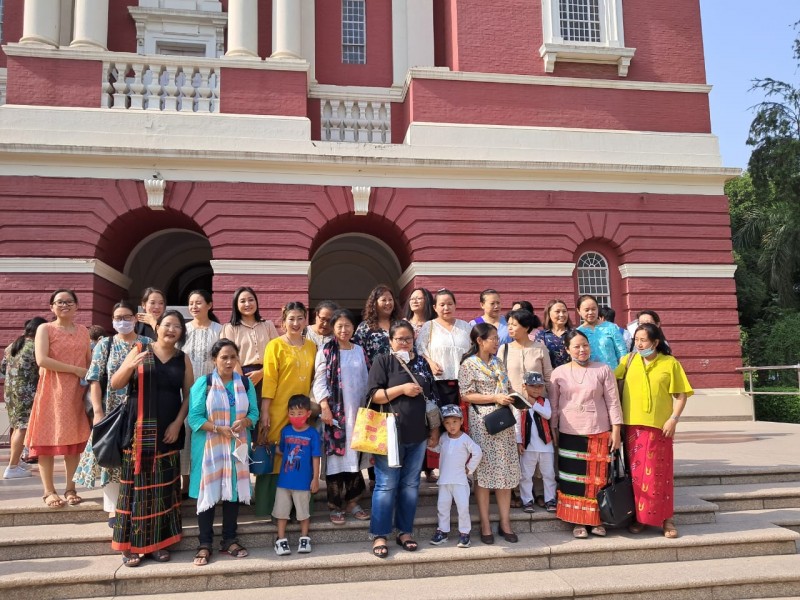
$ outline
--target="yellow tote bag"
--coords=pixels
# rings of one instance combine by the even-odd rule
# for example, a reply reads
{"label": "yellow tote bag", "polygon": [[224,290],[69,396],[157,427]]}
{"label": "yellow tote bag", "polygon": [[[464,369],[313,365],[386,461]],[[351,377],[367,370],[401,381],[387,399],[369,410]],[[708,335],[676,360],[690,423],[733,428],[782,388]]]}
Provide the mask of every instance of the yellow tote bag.
{"label": "yellow tote bag", "polygon": [[351,449],[361,452],[382,455],[388,455],[387,413],[377,411],[370,408],[371,402],[365,407],[359,408],[354,427],[351,444]]}

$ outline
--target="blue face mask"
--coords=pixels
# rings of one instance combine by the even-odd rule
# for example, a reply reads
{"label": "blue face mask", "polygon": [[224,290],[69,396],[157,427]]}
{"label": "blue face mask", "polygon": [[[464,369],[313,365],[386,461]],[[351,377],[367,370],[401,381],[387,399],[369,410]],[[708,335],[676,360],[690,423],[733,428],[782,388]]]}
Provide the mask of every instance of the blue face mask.
{"label": "blue face mask", "polygon": [[648,358],[652,356],[655,352],[655,347],[651,347],[649,348],[637,349],[637,351],[642,358]]}

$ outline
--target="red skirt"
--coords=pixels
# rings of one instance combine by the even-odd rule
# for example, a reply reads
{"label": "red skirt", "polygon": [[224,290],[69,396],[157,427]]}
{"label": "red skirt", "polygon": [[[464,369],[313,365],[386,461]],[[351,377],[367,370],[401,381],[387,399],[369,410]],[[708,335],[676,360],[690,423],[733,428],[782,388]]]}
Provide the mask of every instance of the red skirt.
{"label": "red skirt", "polygon": [[661,429],[645,426],[627,425],[625,442],[628,464],[631,470],[636,508],[636,521],[646,525],[662,527],[664,520],[672,518],[674,514],[673,447],[673,439],[664,437]]}

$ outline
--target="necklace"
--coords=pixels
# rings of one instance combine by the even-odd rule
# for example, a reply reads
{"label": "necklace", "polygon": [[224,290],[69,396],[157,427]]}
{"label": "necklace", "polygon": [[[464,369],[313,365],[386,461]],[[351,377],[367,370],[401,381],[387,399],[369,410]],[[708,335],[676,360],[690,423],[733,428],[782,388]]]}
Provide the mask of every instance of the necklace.
{"label": "necklace", "polygon": [[588,371],[588,369],[584,368],[583,371],[584,369],[583,377],[579,380],[575,377],[574,372],[574,363],[570,363],[570,371],[571,377],[575,382],[582,385],[585,379]]}
{"label": "necklace", "polygon": [[297,371],[297,379],[302,382],[305,382],[308,378],[309,370],[310,368],[308,358],[303,350],[303,346],[299,347],[292,344],[287,337],[287,343],[292,350],[294,355],[294,365]]}

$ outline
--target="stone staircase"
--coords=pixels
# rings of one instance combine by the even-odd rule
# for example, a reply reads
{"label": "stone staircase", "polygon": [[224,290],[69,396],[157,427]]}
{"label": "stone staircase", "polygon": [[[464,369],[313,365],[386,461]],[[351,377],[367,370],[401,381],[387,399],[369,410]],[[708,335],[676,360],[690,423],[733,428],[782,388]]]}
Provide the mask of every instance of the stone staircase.
{"label": "stone staircase", "polygon": [[[318,596],[434,599],[471,598],[756,598],[800,596],[800,460],[796,467],[735,465],[722,469],[676,468],[676,523],[682,536],[668,541],[653,529],[635,537],[626,531],[609,531],[608,538],[572,539],[570,528],[541,509],[532,515],[512,509],[512,524],[521,541],[511,545],[499,538],[493,547],[479,543],[476,509],[473,513],[473,548],[457,549],[454,539],[439,548],[426,544],[436,527],[435,486],[423,481],[414,533],[421,546],[417,553],[405,552],[391,542],[390,558],[382,561],[371,556],[367,523],[350,520],[342,527],[329,523],[326,511],[317,510],[312,518],[313,553],[277,558],[271,548],[276,526],[254,517],[249,507],[241,508],[239,538],[252,554],[241,561],[215,553],[209,566],[198,568],[190,563],[198,540],[193,502],[184,505],[184,540],[174,548],[172,561],[161,565],[146,559],[139,568],[123,568],[118,554],[112,553],[99,491],[83,492],[84,504],[57,510],[47,509],[38,498],[38,477],[0,483],[0,596],[10,599],[99,598],[210,598],[234,589],[237,598],[306,598]],[[297,525],[289,525],[289,540],[296,547]],[[321,494],[316,507],[325,507]],[[794,442],[800,441],[799,427]]]}

